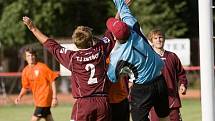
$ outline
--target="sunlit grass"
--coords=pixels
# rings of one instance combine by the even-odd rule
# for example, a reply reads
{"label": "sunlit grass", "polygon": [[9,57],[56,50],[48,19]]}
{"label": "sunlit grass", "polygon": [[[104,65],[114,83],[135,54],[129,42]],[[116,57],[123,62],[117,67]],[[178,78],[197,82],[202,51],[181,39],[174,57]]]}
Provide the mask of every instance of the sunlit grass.
{"label": "sunlit grass", "polygon": [[[0,121],[29,121],[34,110],[34,106],[32,105],[8,105],[6,106],[0,106]],[[201,109],[200,100],[192,99],[194,100],[182,100],[182,104],[183,106],[181,109],[182,116],[184,121],[201,121]],[[58,107],[54,108],[52,108],[52,113],[55,121],[69,121],[72,109],[72,106],[69,104],[60,104]]]}

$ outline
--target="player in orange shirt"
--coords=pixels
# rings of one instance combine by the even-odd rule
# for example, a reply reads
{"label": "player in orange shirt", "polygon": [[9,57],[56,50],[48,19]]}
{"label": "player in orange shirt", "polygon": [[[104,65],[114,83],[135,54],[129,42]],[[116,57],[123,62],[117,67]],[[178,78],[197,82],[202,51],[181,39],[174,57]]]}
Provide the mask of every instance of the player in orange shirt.
{"label": "player in orange shirt", "polygon": [[58,102],[57,103],[57,98],[55,82],[54,80],[58,77],[58,74],[47,67],[48,66],[43,63],[39,62],[37,62],[36,53],[37,52],[30,48],[27,48],[24,53],[24,57],[28,64],[23,70],[22,73],[22,87],[21,91],[19,95],[15,100],[15,104],[18,104],[23,96],[25,95],[28,90],[31,90],[33,97],[35,105],[35,111],[31,119],[31,121],[38,121],[42,118],[43,118],[47,121],[53,121],[53,118],[51,114],[50,108],[56,106]]}
{"label": "player in orange shirt", "polygon": [[[129,78],[128,78],[127,74],[121,74],[119,77],[119,81],[116,83],[112,83],[110,84],[110,88],[108,94],[109,101],[111,109],[111,121],[129,121],[130,117],[129,104],[128,98],[129,92],[128,82]],[[108,64],[110,63],[110,59],[109,57],[106,59],[106,63]]]}
{"label": "player in orange shirt", "polygon": [[119,78],[119,82],[115,83],[112,83],[110,87],[109,93],[108,97],[109,96],[110,105],[111,109],[112,121],[129,121],[130,117],[129,105],[128,96],[129,89],[128,88],[128,82],[125,81],[128,81],[128,77],[123,75],[122,74]]}

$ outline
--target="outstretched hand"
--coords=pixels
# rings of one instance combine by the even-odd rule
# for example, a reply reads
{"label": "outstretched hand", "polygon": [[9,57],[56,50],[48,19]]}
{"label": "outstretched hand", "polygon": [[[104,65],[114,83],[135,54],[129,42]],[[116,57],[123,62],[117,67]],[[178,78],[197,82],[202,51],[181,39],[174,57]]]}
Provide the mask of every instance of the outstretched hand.
{"label": "outstretched hand", "polygon": [[32,21],[29,17],[25,16],[23,18],[23,23],[28,27],[30,31],[33,31],[35,27]]}
{"label": "outstretched hand", "polygon": [[23,17],[23,22],[29,29],[39,41],[39,42],[43,44],[44,43],[47,41],[48,37],[44,34],[35,26],[30,18],[26,16]]}

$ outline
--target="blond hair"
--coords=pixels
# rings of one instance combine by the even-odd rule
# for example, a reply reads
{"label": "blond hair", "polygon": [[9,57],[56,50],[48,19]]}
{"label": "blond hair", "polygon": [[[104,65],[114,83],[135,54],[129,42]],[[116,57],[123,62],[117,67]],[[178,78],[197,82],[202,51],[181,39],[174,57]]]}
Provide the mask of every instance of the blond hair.
{"label": "blond hair", "polygon": [[77,47],[81,49],[85,49],[90,47],[92,44],[93,35],[92,34],[92,29],[90,27],[82,26],[78,26],[74,31],[72,37],[72,39]]}
{"label": "blond hair", "polygon": [[164,37],[165,39],[165,36],[163,32],[162,33],[161,29],[157,28],[152,30],[148,33],[148,38],[151,43],[153,38],[155,35],[160,35]]}

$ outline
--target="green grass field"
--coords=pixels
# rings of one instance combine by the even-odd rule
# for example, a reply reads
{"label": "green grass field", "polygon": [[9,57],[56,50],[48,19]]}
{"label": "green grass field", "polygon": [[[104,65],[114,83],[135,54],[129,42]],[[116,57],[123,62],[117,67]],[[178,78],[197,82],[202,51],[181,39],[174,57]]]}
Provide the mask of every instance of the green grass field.
{"label": "green grass field", "polygon": [[[12,105],[9,105],[5,106],[0,106],[0,121],[29,121],[33,112],[34,107],[31,105],[16,105],[18,106]],[[182,102],[183,107],[181,110],[183,121],[201,121],[201,109],[200,100],[183,100]],[[55,120],[56,121],[69,121],[70,119],[70,114],[72,109],[70,104],[60,104],[58,107],[54,108],[52,108],[52,113]]]}
{"label": "green grass field", "polygon": [[182,105],[183,107],[181,108],[181,112],[183,120],[184,121],[201,121],[201,106],[200,99],[196,100],[182,100]]}

